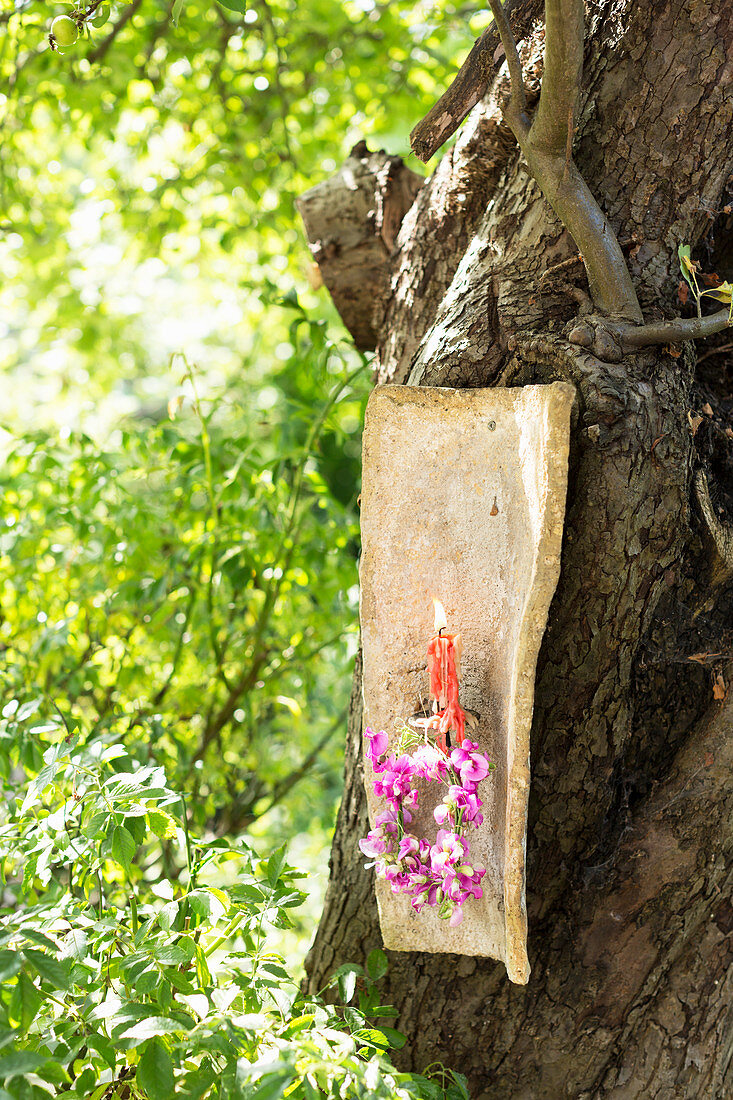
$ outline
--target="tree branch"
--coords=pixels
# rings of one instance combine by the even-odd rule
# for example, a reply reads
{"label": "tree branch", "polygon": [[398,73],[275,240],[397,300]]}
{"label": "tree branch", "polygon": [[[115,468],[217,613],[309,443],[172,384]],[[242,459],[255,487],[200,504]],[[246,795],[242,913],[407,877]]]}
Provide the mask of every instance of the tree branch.
{"label": "tree branch", "polygon": [[573,123],[582,76],[584,29],[584,0],[546,0],[545,9],[546,28],[544,69],[539,103],[531,129],[531,141],[537,149],[557,156],[564,155],[568,161],[567,149],[572,150]]}
{"label": "tree branch", "polygon": [[508,111],[503,112],[519,141],[517,130],[527,131],[528,126],[526,115],[526,97],[522,69],[514,36],[501,0],[489,0],[490,5],[506,57],[511,83],[511,95]]}
{"label": "tree branch", "polygon": [[265,807],[256,817],[260,818],[278,804],[309,771],[323,750],[333,737],[346,723],[348,716],[348,706],[340,713],[312,749],[296,768],[274,786],[270,799]]}
{"label": "tree branch", "polygon": [[[410,141],[413,152],[422,162],[427,162],[444,143],[454,134],[471,110],[480,102],[503,59],[496,56],[501,43],[496,23],[492,23],[477,40],[450,86],[428,113],[412,130]],[[505,9],[506,16],[511,16],[515,31],[515,40],[522,40],[541,11],[542,5],[541,0],[508,0]]]}
{"label": "tree branch", "polygon": [[606,316],[635,323],[642,323],[643,317],[625,259],[614,232],[573,161],[567,161],[564,149],[561,156],[549,155],[535,148],[530,133],[530,140],[520,144],[531,172],[551,206],[571,235],[583,258],[592,297],[597,308]]}
{"label": "tree branch", "polygon": [[723,330],[731,324],[730,309],[726,308],[706,317],[682,318],[636,326],[617,326],[617,332],[624,346],[629,349],[639,348],[660,344],[677,343],[709,336]]}
{"label": "tree branch", "polygon": [[604,315],[640,325],[643,317],[623,254],[611,227],[571,158],[573,115],[582,73],[583,14],[581,0],[546,0],[545,69],[537,118],[529,129],[525,115],[517,111],[524,94],[514,41],[500,0],[490,0],[508,60],[513,94],[505,119],[515,135],[532,174],[550,204],[573,238],[583,258],[594,303]]}

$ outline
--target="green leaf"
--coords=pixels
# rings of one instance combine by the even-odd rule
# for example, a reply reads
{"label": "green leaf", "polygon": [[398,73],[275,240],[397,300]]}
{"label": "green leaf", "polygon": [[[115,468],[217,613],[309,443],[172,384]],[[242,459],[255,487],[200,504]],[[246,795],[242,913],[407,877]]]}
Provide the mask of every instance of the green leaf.
{"label": "green leaf", "polygon": [[24,1076],[31,1072],[35,1072],[46,1063],[47,1058],[34,1052],[26,1051],[17,1051],[0,1058],[0,1080],[6,1081],[20,1075]]}
{"label": "green leaf", "polygon": [[407,1039],[403,1034],[395,1029],[388,1027],[382,1027],[379,1029],[387,1038],[391,1046],[396,1049],[400,1049],[405,1046]]}
{"label": "green leaf", "polygon": [[112,856],[125,870],[129,875],[133,858],[137,849],[135,842],[131,834],[125,826],[119,825],[114,828],[112,836],[111,850]]}
{"label": "green leaf", "polygon": [[0,953],[0,983],[7,981],[7,979],[13,977],[20,969],[22,960],[20,953],[9,950],[2,950]]}
{"label": "green leaf", "polygon": [[144,1092],[150,1100],[167,1100],[172,1095],[175,1086],[173,1065],[172,1060],[167,1048],[159,1037],[154,1037],[147,1044],[142,1054],[136,1073],[136,1083]]}
{"label": "green leaf", "polygon": [[719,286],[703,291],[701,296],[708,296],[727,304],[731,303],[733,295],[733,286],[729,281],[724,281]]}
{"label": "green leaf", "polygon": [[157,962],[164,966],[181,965],[191,961],[195,952],[195,947],[193,941],[188,937],[182,937],[176,944],[165,944],[155,951],[155,957]]}
{"label": "green leaf", "polygon": [[46,1081],[51,1082],[57,1085],[68,1083],[70,1079],[66,1069],[56,1061],[49,1059],[44,1064],[37,1072]]}
{"label": "green leaf", "polygon": [[208,917],[215,922],[225,913],[225,907],[219,898],[209,891],[205,889],[199,889],[186,895],[186,900],[196,914],[202,917]]}
{"label": "green leaf", "polygon": [[38,851],[29,857],[26,861],[23,872],[22,889],[23,893],[28,893],[32,888],[35,877],[39,856]]}
{"label": "green leaf", "polygon": [[25,938],[38,945],[44,947],[53,952],[58,953],[59,949],[58,945],[46,935],[33,928],[23,926],[22,933]]}
{"label": "green leaf", "polygon": [[0,1026],[0,1049],[13,1043],[17,1037],[17,1032],[13,1029]]}
{"label": "green leaf", "polygon": [[680,268],[682,275],[692,290],[695,295],[697,291],[696,285],[692,276],[692,266],[690,246],[681,244],[678,248],[678,256],[680,263]]}
{"label": "green leaf", "polygon": [[367,960],[366,967],[367,973],[372,980],[377,981],[387,973],[389,964],[386,954],[382,949],[376,948],[370,952]]}
{"label": "green leaf", "polygon": [[454,1070],[449,1070],[450,1074],[455,1082],[455,1087],[448,1088],[448,1095],[453,1094],[461,1100],[470,1100],[470,1094],[468,1088],[468,1080],[464,1075]]}
{"label": "green leaf", "polygon": [[69,966],[61,962],[45,953],[35,949],[25,948],[23,954],[42,978],[50,983],[58,990],[66,990],[70,988]]}
{"label": "green leaf", "polygon": [[180,14],[183,7],[184,0],[175,0],[175,2],[172,9],[171,16],[173,24],[177,27],[178,25]]}
{"label": "green leaf", "polygon": [[89,949],[88,938],[85,932],[79,928],[73,928],[66,934],[62,957],[66,957],[81,961],[87,957],[89,953]]}
{"label": "green leaf", "polygon": [[95,1033],[88,1035],[86,1039],[87,1045],[98,1052],[104,1060],[110,1069],[114,1069],[116,1062],[116,1054],[112,1043],[103,1034]]}
{"label": "green leaf", "polygon": [[339,992],[345,1006],[350,1001],[354,994],[356,986],[356,980],[357,974],[353,971],[349,971],[339,976],[338,981]]}
{"label": "green leaf", "polygon": [[273,898],[273,904],[283,908],[296,907],[301,905],[308,895],[299,890],[289,892]]}
{"label": "green leaf", "polygon": [[198,981],[201,987],[207,986],[211,980],[211,976],[206,957],[201,947],[197,944],[196,949],[196,973]]}
{"label": "green leaf", "polygon": [[209,1058],[205,1057],[202,1061],[200,1067],[189,1073],[185,1078],[182,1089],[179,1090],[186,1100],[200,1100],[214,1080],[217,1074],[215,1069]]}
{"label": "green leaf", "polygon": [[44,766],[28,787],[26,795],[21,809],[21,813],[25,813],[28,808],[33,805],[37,798],[47,787],[53,783],[58,767],[57,763],[52,763]]}
{"label": "green leaf", "polygon": [[11,1023],[19,1028],[22,1032],[26,1032],[37,1015],[43,1000],[41,995],[24,971],[21,971],[11,997],[8,1012],[8,1017]]}
{"label": "green leaf", "polygon": [[418,1074],[413,1073],[409,1075],[409,1083],[411,1091],[415,1090],[422,1100],[445,1100],[445,1093],[443,1089],[437,1082]]}
{"label": "green leaf", "polygon": [[282,1073],[272,1077],[272,1079],[264,1079],[262,1083],[252,1091],[247,1091],[248,1100],[279,1100],[284,1094],[286,1089],[293,1079],[293,1075],[291,1071],[290,1073]]}
{"label": "green leaf", "polygon": [[246,0],[218,0],[219,3],[228,10],[236,12],[240,14],[245,14],[248,6]]}
{"label": "green leaf", "polygon": [[168,982],[177,990],[186,994],[192,994],[195,990],[191,982],[183,974],[176,970],[170,968],[166,968],[165,973]]}
{"label": "green leaf", "polygon": [[371,1028],[365,1028],[354,1032],[354,1038],[361,1042],[366,1043],[382,1051],[387,1051],[390,1047],[390,1043],[387,1036],[379,1029]]}
{"label": "green leaf", "polygon": [[15,715],[15,721],[19,723],[24,721],[36,712],[40,708],[43,698],[39,698],[22,704]]}
{"label": "green leaf", "polygon": [[157,915],[158,922],[164,931],[170,931],[177,917],[180,905],[179,901],[174,900],[169,902],[162,906]]}
{"label": "green leaf", "polygon": [[186,1031],[185,1027],[178,1021],[168,1017],[158,1016],[152,1016],[140,1021],[127,1030],[121,1033],[124,1038],[137,1040],[141,1042],[155,1036]]}
{"label": "green leaf", "polygon": [[177,829],[177,822],[171,815],[162,810],[155,810],[153,811],[148,811],[147,818],[151,830],[159,839],[171,839],[175,838]]}
{"label": "green leaf", "polygon": [[286,852],[286,846],[284,843],[272,853],[267,862],[267,876],[269,884],[273,887],[276,885],[282,871],[285,862]]}

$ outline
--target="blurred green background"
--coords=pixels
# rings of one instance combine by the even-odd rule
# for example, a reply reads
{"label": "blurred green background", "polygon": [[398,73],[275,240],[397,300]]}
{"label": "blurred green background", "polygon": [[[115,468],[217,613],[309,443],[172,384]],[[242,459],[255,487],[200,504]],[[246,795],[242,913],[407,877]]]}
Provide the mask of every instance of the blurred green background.
{"label": "blurred green background", "polygon": [[48,48],[48,25],[69,5],[4,0],[0,12],[0,316],[2,507],[0,534],[0,671],[5,719],[0,730],[0,773],[9,795],[21,774],[35,775],[43,765],[44,737],[13,721],[13,704],[43,698],[37,722],[65,720],[85,739],[119,741],[140,764],[162,763],[172,785],[186,792],[192,824],[207,837],[246,835],[265,854],[287,839],[292,862],[309,872],[310,899],[279,946],[298,965],[319,914],[343,763],[343,736],[357,634],[358,498],[363,407],[371,384],[368,360],[353,350],[325,291],[309,285],[311,263],[294,205],[295,196],[334,172],[357,139],[409,158],[408,132],[434,101],[490,16],[480,9],[449,3],[226,0],[144,0],[112,5],[107,21],[61,53]]}

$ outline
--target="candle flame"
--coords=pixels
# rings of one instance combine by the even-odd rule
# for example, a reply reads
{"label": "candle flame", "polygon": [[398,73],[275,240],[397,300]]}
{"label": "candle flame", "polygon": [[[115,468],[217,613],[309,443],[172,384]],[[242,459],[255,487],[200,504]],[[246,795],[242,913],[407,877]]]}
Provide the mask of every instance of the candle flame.
{"label": "candle flame", "polygon": [[447,628],[447,620],[443,606],[441,602],[435,598],[433,598],[435,613],[434,628],[436,632]]}

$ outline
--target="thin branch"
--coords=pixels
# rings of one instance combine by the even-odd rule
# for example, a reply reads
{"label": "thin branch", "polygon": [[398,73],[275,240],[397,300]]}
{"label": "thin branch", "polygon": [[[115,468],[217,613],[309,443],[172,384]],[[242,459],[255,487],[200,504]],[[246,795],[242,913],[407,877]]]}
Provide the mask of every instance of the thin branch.
{"label": "thin branch", "polygon": [[701,362],[717,355],[726,353],[733,350],[733,343],[728,343],[710,349],[697,356],[696,363],[698,367]]}
{"label": "thin branch", "polygon": [[623,253],[613,230],[573,161],[566,162],[564,151],[560,156],[550,155],[536,149],[530,136],[529,141],[519,142],[531,172],[546,198],[572,237],[582,256],[593,300],[599,311],[610,317],[639,324],[644,320]]}
{"label": "thin branch", "polygon": [[526,97],[522,69],[514,36],[501,0],[489,0],[490,5],[505,53],[510,76],[511,90],[509,109],[504,111],[507,122],[511,125],[513,131],[520,141],[518,129],[523,130],[523,137],[528,127],[526,116]]}
{"label": "thin branch", "polygon": [[[492,23],[476,41],[452,83],[428,113],[412,130],[410,141],[413,152],[422,162],[427,162],[456,131],[469,113],[480,101],[486,93],[490,83],[503,61],[503,56],[496,57],[501,43],[496,23]],[[542,10],[542,0],[508,0],[505,9],[506,16],[511,16],[516,41],[523,39]]]}
{"label": "thin branch", "polygon": [[311,769],[322,752],[346,721],[348,714],[348,706],[339,715],[300,764],[273,787],[269,801],[261,812],[253,814],[253,806],[261,795],[248,799],[246,805],[240,808],[237,814],[226,822],[226,831],[231,832],[243,827],[255,819],[259,820],[285,798],[293,788]]}
{"label": "thin branch", "polygon": [[[505,118],[516,137],[532,175],[582,254],[594,303],[602,313],[618,320],[641,325],[643,317],[627,265],[615,234],[574,163],[567,155],[574,108],[581,81],[583,31],[582,0],[546,0],[547,20],[545,42],[546,67],[540,97],[541,113],[530,128],[525,115],[516,109],[524,90],[518,88],[521,77],[516,49],[500,0],[490,0],[508,60],[512,85],[512,99]],[[565,28],[564,19],[570,20],[570,28]],[[566,63],[569,71],[560,71]]]}
{"label": "thin branch", "polygon": [[569,143],[572,149],[572,124],[582,77],[584,29],[584,0],[546,0],[545,9],[546,24],[544,66],[540,98],[531,130],[531,141],[538,150],[564,157]]}
{"label": "thin branch", "polygon": [[714,314],[699,318],[677,318],[672,320],[633,326],[620,326],[616,330],[624,346],[630,349],[655,345],[680,343],[713,335],[731,325],[729,307]]}
{"label": "thin branch", "polygon": [[410,135],[410,142],[413,153],[423,162],[427,162],[458,128],[468,114],[482,98],[486,92],[492,75],[492,56],[496,46],[497,36],[495,26],[491,25],[475,43],[451,85],[421,121],[415,126]]}

